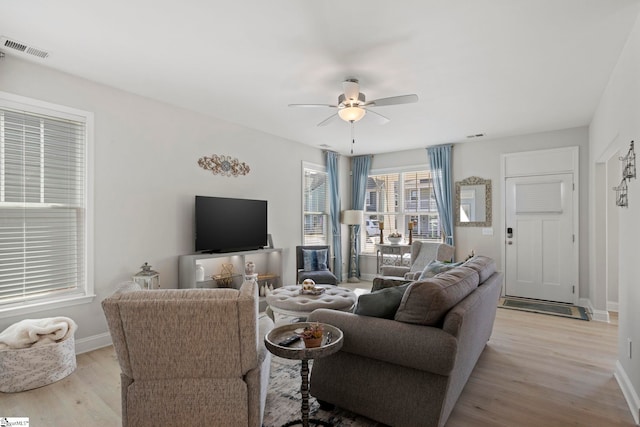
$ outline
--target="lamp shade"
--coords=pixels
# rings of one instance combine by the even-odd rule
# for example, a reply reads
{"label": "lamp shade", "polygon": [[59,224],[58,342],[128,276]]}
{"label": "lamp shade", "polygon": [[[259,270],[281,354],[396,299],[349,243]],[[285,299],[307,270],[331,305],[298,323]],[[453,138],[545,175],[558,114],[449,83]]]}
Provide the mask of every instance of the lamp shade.
{"label": "lamp shade", "polygon": [[358,225],[362,224],[364,216],[364,212],[361,210],[347,210],[343,212],[342,224],[353,225]]}
{"label": "lamp shade", "polygon": [[352,122],[358,121],[364,117],[366,113],[365,109],[358,107],[353,107],[349,107],[343,108],[338,111],[338,114],[342,120]]}

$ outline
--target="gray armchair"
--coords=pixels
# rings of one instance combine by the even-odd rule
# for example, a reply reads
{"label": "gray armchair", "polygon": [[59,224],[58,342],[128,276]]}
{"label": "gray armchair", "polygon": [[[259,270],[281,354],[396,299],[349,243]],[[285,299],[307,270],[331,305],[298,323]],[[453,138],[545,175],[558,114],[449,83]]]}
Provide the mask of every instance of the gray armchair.
{"label": "gray armchair", "polygon": [[[312,246],[296,246],[296,276],[298,284],[307,279],[311,279],[318,284],[324,284],[337,285],[340,281],[331,271],[330,265],[331,263],[331,256],[330,247],[325,245],[316,245]],[[304,251],[319,251],[326,251],[326,256],[320,266],[317,265],[305,268]]]}
{"label": "gray armchair", "polygon": [[122,427],[148,427],[176,423],[183,425],[198,426],[226,425],[259,427],[262,423],[270,370],[271,355],[264,346],[264,336],[273,326],[272,320],[264,316],[258,319],[258,289],[255,281],[247,281],[238,289],[179,289],[118,292],[102,302],[121,370]]}
{"label": "gray armchair", "polygon": [[413,241],[411,251],[411,266],[382,266],[381,271],[382,277],[374,277],[372,291],[378,290],[387,287],[395,286],[417,280],[426,266],[432,261],[450,261],[453,257],[455,249],[453,246],[443,243],[435,242]]}

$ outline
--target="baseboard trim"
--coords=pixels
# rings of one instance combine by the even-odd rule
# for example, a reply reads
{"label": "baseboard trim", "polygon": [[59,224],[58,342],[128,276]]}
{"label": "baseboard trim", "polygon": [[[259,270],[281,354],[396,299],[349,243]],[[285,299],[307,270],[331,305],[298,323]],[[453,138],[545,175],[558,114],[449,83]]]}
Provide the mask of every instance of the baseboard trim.
{"label": "baseboard trim", "polygon": [[637,393],[632,384],[622,365],[619,361],[616,361],[616,367],[614,373],[614,375],[621,389],[626,400],[636,425],[640,424],[640,400]]}
{"label": "baseboard trim", "polygon": [[112,344],[112,340],[110,334],[107,332],[104,333],[84,338],[77,339],[75,340],[76,354],[80,354],[84,353],[108,346]]}
{"label": "baseboard trim", "polygon": [[592,320],[596,321],[600,321],[608,323],[610,322],[609,312],[605,310],[596,310],[593,306],[590,299],[584,298],[579,299],[579,305],[586,308],[591,317]]}
{"label": "baseboard trim", "polygon": [[610,301],[608,301],[607,304],[607,310],[611,312],[618,312],[618,306],[619,308],[618,302]]}

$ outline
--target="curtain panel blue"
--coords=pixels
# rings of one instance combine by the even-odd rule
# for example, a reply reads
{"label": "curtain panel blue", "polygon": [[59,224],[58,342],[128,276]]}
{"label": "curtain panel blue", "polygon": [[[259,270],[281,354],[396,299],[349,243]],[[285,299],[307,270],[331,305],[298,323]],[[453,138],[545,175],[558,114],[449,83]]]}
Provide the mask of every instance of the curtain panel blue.
{"label": "curtain panel blue", "polygon": [[329,185],[330,211],[333,241],[333,252],[334,256],[333,265],[333,272],[340,283],[342,280],[342,251],[340,214],[341,210],[339,188],[338,184],[339,180],[338,166],[339,154],[335,152],[327,151],[326,156],[327,169]]}
{"label": "curtain panel blue", "polygon": [[445,243],[454,246],[453,225],[453,205],[452,188],[451,165],[451,158],[452,144],[427,147],[431,172],[433,180],[433,185],[437,208],[439,213],[441,228],[445,235]]}
{"label": "curtain panel blue", "polygon": [[[366,192],[368,177],[370,171],[371,161],[371,156],[369,155],[352,157],[352,209],[357,210],[364,210]],[[356,277],[360,277],[359,255],[360,253],[360,225],[354,226],[356,251],[355,264]],[[351,257],[349,257],[349,272],[353,271],[351,264]]]}

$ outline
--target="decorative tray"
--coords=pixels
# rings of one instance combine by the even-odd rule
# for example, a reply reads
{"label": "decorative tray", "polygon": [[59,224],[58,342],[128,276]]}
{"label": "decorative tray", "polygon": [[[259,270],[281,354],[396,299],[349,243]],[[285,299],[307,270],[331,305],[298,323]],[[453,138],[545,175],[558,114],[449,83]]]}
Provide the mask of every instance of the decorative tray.
{"label": "decorative tray", "polygon": [[301,295],[320,295],[326,291],[326,289],[324,288],[316,288],[312,290],[307,290],[301,289],[300,292]]}

